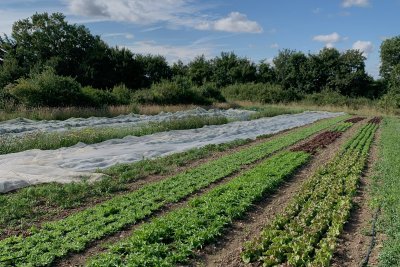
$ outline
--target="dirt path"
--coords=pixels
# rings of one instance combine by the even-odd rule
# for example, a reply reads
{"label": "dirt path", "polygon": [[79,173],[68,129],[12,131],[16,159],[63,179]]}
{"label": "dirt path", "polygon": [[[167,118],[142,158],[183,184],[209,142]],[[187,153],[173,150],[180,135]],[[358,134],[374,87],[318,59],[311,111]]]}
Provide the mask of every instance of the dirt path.
{"label": "dirt path", "polygon": [[[354,206],[353,210],[351,212],[349,221],[345,224],[344,231],[338,238],[338,243],[332,262],[332,267],[345,267],[349,266],[360,267],[366,256],[371,242],[371,232],[372,222],[375,211],[369,206],[370,198],[370,194],[369,189],[372,182],[370,178],[374,175],[374,167],[377,157],[378,149],[377,144],[380,137],[380,131],[379,128],[376,134],[370,151],[367,165],[364,174],[361,178],[357,194],[353,200]],[[371,253],[368,266],[376,266],[377,262],[377,253]]]}
{"label": "dirt path", "polygon": [[359,129],[365,123],[357,123],[348,130],[336,141],[317,153],[313,158],[310,163],[305,166],[302,170],[285,183],[273,194],[269,196],[256,205],[253,210],[249,212],[246,218],[235,222],[223,237],[215,244],[207,246],[202,250],[197,252],[197,260],[191,264],[194,266],[211,266],[230,267],[245,266],[240,258],[243,243],[252,240],[258,236],[264,225],[271,221],[275,216],[283,211],[293,197],[300,189],[305,180],[324,164],[330,161],[340,149],[341,145]]}

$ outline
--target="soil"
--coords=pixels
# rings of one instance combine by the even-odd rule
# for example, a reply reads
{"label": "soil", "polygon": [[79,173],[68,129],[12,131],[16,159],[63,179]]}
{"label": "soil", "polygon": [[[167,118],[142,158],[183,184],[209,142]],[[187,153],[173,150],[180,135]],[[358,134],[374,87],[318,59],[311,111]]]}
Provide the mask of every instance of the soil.
{"label": "soil", "polygon": [[[360,180],[359,187],[356,195],[353,200],[354,207],[351,212],[349,221],[345,225],[343,233],[339,237],[337,247],[332,260],[332,266],[336,267],[357,266],[361,266],[367,255],[368,250],[372,240],[371,232],[372,226],[372,221],[376,211],[369,206],[371,198],[369,189],[372,182],[370,178],[374,175],[374,165],[377,159],[377,143],[380,138],[380,131],[378,130],[370,151],[366,168],[363,175]],[[369,258],[369,266],[377,266],[377,254],[375,248]],[[379,122],[379,119],[373,118],[372,120]]]}
{"label": "soil", "polygon": [[[264,226],[274,219],[276,215],[282,213],[293,197],[300,191],[303,184],[314,172],[333,158],[339,150],[342,144],[360,128],[363,124],[356,124],[342,134],[342,136],[322,150],[317,152],[313,159],[295,175],[285,183],[274,193],[266,197],[257,204],[253,208],[244,219],[236,221],[216,243],[208,245],[197,252],[195,258],[190,266],[211,266],[226,267],[249,266],[243,263],[240,256],[244,242],[252,240],[258,236]],[[256,263],[252,266],[258,266]]]}

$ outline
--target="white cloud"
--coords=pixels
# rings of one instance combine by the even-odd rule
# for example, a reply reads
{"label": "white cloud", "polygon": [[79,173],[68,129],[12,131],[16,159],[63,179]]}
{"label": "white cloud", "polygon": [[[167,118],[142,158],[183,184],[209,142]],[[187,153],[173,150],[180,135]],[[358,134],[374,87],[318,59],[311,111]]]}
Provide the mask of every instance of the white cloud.
{"label": "white cloud", "polygon": [[169,28],[185,27],[194,28],[200,30],[210,30],[230,32],[240,32],[257,33],[262,32],[262,28],[257,22],[249,20],[246,15],[238,12],[232,12],[227,17],[210,19],[209,15],[201,13],[203,8],[199,5],[194,5],[192,0],[112,0],[67,0],[69,9],[73,14],[91,17],[101,18],[105,20],[122,21],[130,22],[143,25],[149,25],[157,23],[165,23]]}
{"label": "white cloud", "polygon": [[213,21],[204,21],[199,23],[195,28],[201,30],[212,30],[230,32],[236,32],[257,33],[261,33],[263,30],[261,26],[255,21],[249,20],[246,15],[238,12],[231,12],[227,17],[223,18]]}
{"label": "white cloud", "polygon": [[353,6],[360,7],[366,7],[370,5],[369,0],[343,0],[342,2],[342,6],[346,8],[348,8]]}
{"label": "white cloud", "polygon": [[333,33],[325,35],[318,35],[313,37],[313,40],[316,41],[324,43],[326,47],[330,48],[334,47],[334,44],[344,39],[336,32],[333,32]]}
{"label": "white cloud", "polygon": [[159,44],[154,41],[138,41],[131,45],[123,46],[129,49],[134,53],[145,54],[161,55],[166,57],[167,61],[171,63],[176,61],[181,60],[186,63],[190,61],[196,57],[196,56],[203,55],[207,58],[212,57],[214,50],[212,46],[207,44],[197,45],[198,44],[184,45],[176,46]]}
{"label": "white cloud", "polygon": [[276,49],[279,48],[279,47],[278,43],[272,43],[270,46],[270,48]]}
{"label": "white cloud", "polygon": [[352,49],[358,50],[363,53],[364,56],[368,57],[369,54],[373,52],[373,46],[372,42],[368,41],[362,41],[358,40],[352,45]]}
{"label": "white cloud", "polygon": [[92,17],[98,17],[118,21],[126,21],[141,24],[149,24],[159,22],[179,20],[179,14],[186,15],[196,11],[193,7],[188,5],[186,0],[150,0],[146,1],[140,0],[115,0],[111,1],[107,0],[68,0],[69,4],[69,8],[74,14]]}
{"label": "white cloud", "polygon": [[129,33],[107,33],[109,34],[104,34],[100,36],[107,38],[120,37],[124,37],[126,39],[130,39],[128,40],[134,39],[134,35]]}

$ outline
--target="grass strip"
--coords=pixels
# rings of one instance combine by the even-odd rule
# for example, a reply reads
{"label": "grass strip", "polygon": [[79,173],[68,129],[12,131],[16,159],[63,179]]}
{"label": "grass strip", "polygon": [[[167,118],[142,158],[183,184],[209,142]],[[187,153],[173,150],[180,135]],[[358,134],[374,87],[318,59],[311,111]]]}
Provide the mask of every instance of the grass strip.
{"label": "grass strip", "polygon": [[22,135],[12,135],[0,136],[0,154],[14,153],[34,149],[49,150],[64,147],[69,147],[81,142],[88,144],[93,144],[112,139],[117,139],[129,136],[142,136],[165,131],[191,129],[200,128],[207,125],[220,125],[228,123],[227,117],[187,117],[189,118],[171,120],[160,122],[152,122],[147,124],[131,127],[127,126],[123,127],[92,127],[81,129],[71,130],[56,132],[38,132]]}
{"label": "grass strip", "polygon": [[352,205],[352,199],[356,192],[359,178],[366,163],[369,149],[378,125],[373,123],[368,123],[359,130],[353,138],[346,143],[336,157],[328,164],[320,169],[305,183],[300,192],[282,214],[277,216],[270,224],[265,227],[259,238],[251,242],[246,243],[242,258],[246,262],[260,261],[265,266],[277,266],[282,264],[292,266],[328,266],[334,251],[337,237],[341,232],[350,212]]}
{"label": "grass strip", "polygon": [[376,173],[373,177],[372,191],[373,193],[373,205],[381,207],[381,215],[378,220],[378,231],[384,234],[385,238],[383,242],[383,246],[379,252],[379,261],[378,266],[386,267],[393,266],[400,266],[400,178],[400,127],[400,119],[395,117],[388,117],[383,119],[381,137],[378,147],[379,151],[378,161],[376,169]]}
{"label": "grass strip", "polygon": [[54,260],[72,252],[80,252],[91,242],[118,231],[146,217],[167,204],[179,201],[196,191],[209,185],[240,170],[242,166],[253,163],[303,139],[343,119],[340,117],[318,122],[308,127],[298,129],[279,137],[254,146],[249,147],[234,153],[206,163],[194,168],[156,183],[147,185],[131,193],[116,197],[103,203],[74,214],[62,220],[44,224],[40,230],[32,229],[32,234],[26,237],[18,236],[10,237],[0,241],[0,262],[13,265],[22,266],[27,264],[31,266],[43,266],[51,264]]}
{"label": "grass strip", "polygon": [[310,155],[304,152],[290,152],[286,151],[270,158],[231,181],[215,188],[206,194],[195,198],[189,202],[188,206],[172,212],[163,217],[157,218],[135,231],[131,237],[124,241],[111,246],[109,252],[97,256],[89,262],[88,266],[175,266],[179,263],[187,263],[188,257],[198,248],[220,236],[224,228],[234,220],[244,215],[247,210],[258,200],[274,189],[284,180],[309,159]]}

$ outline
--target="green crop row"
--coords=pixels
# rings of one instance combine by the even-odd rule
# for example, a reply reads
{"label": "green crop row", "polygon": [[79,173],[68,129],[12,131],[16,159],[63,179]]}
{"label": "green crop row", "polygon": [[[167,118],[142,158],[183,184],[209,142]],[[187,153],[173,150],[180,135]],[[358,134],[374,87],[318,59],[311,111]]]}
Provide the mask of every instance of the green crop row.
{"label": "green crop row", "polygon": [[328,164],[320,169],[305,183],[300,192],[282,214],[277,216],[270,224],[265,227],[258,239],[245,244],[245,248],[241,258],[246,262],[260,261],[265,266],[276,266],[282,264],[286,264],[290,266],[328,266],[330,262],[335,246],[337,237],[340,233],[349,215],[352,204],[352,198],[356,192],[358,181],[366,162],[369,149],[378,125],[374,124],[365,124],[351,140],[346,143],[336,157]]}
{"label": "green crop row", "polygon": [[156,183],[147,185],[134,192],[121,196],[116,197],[108,201],[72,215],[62,220],[44,224],[41,229],[32,229],[32,234],[26,237],[14,236],[0,241],[0,264],[23,266],[43,266],[51,264],[54,260],[70,253],[82,251],[89,243],[122,229],[128,225],[134,224],[169,203],[176,202],[188,196],[194,192],[211,184],[240,170],[244,165],[253,163],[303,139],[342,120],[343,116],[318,122],[308,127],[298,129],[280,137],[266,142],[243,149],[237,152],[220,158]]}
{"label": "green crop row", "polygon": [[382,214],[379,218],[378,223],[378,231],[382,232],[385,236],[384,243],[379,255],[379,266],[385,267],[394,266],[400,266],[400,118],[385,118],[382,126],[381,139],[379,143],[379,155],[377,165],[377,171],[373,178],[373,194],[374,204],[381,207]]}
{"label": "green crop row", "polygon": [[339,123],[333,126],[328,130],[332,131],[343,132],[350,128],[354,123],[350,122],[342,122],[340,123]]}
{"label": "green crop row", "polygon": [[98,255],[89,261],[88,266],[175,266],[179,263],[186,263],[194,250],[201,247],[223,233],[223,229],[234,220],[244,215],[254,202],[260,199],[275,188],[286,178],[309,159],[310,155],[304,152],[283,152],[272,157],[227,183],[219,186],[207,193],[191,200],[187,207],[183,207],[140,227],[130,238],[111,246],[109,252]]}

